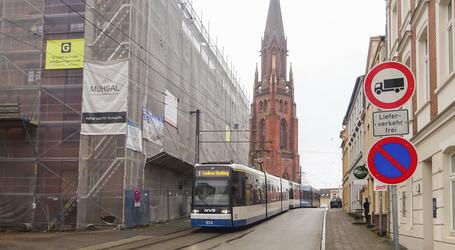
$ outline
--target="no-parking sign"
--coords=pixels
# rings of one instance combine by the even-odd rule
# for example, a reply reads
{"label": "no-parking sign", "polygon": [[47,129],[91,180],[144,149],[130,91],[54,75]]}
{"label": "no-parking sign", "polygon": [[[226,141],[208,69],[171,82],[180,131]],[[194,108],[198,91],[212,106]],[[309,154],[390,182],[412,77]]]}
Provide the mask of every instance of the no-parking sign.
{"label": "no-parking sign", "polygon": [[135,207],[140,207],[142,196],[142,194],[140,190],[138,189],[136,189],[133,194],[133,196]]}
{"label": "no-parking sign", "polygon": [[415,86],[415,79],[413,74],[407,66],[398,62],[390,61],[379,64],[372,68],[365,78],[364,87],[364,91],[367,98],[374,106],[383,109],[394,109],[399,107],[406,103],[410,99],[414,92]]}
{"label": "no-parking sign", "polygon": [[414,147],[409,141],[399,137],[386,137],[376,142],[369,151],[368,156],[368,167],[371,175],[379,181],[391,185],[400,183],[405,181],[412,176],[416,169],[418,161],[416,149]]}

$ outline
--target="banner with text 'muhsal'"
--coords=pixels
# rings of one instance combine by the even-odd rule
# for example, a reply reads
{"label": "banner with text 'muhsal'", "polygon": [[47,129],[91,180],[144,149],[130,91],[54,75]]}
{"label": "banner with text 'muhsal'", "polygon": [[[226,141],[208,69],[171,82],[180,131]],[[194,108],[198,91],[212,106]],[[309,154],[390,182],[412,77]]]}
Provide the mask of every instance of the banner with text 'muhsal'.
{"label": "banner with text 'muhsal'", "polygon": [[107,65],[88,63],[84,63],[84,83],[83,90],[82,119],[81,134],[88,135],[103,135],[126,134],[126,122],[128,83],[128,64],[126,61],[114,64]]}

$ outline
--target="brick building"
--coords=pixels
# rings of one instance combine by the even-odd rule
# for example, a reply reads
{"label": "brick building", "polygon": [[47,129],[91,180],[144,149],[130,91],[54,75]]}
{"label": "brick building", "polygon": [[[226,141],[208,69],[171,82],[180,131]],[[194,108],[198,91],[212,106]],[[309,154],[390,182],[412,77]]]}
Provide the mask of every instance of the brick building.
{"label": "brick building", "polygon": [[261,77],[259,80],[259,73],[257,67],[256,70],[254,84],[254,94],[252,106],[251,127],[250,163],[259,167],[262,163],[262,168],[266,171],[274,175],[288,179],[298,181],[299,171],[298,138],[298,121],[296,115],[296,106],[294,100],[294,83],[292,69],[291,65],[289,72],[289,76],[287,79],[287,40],[285,36],[279,0],[271,0],[270,2],[264,35],[262,40],[261,57]]}

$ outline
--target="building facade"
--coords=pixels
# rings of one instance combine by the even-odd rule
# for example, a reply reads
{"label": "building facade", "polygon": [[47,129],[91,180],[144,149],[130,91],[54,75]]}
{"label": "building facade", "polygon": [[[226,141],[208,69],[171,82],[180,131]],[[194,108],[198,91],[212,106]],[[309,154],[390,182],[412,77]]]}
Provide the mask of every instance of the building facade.
{"label": "building facade", "polygon": [[250,163],[274,175],[300,183],[299,177],[300,172],[298,148],[298,120],[296,114],[296,105],[294,99],[294,80],[291,66],[289,72],[289,77],[287,77],[287,40],[285,36],[279,0],[271,0],[270,2],[264,35],[261,48],[261,61],[260,74],[256,66],[253,96],[253,101],[251,105]]}
{"label": "building facade", "polygon": [[416,90],[412,99],[407,108],[411,117],[411,134],[407,137],[416,147],[419,159],[416,172],[408,181],[398,186],[399,224],[400,243],[410,249],[453,249],[455,245],[455,182],[453,177],[455,170],[455,100],[454,41],[453,22],[455,14],[452,0],[433,0],[425,1],[387,0],[387,35],[388,55],[389,59],[399,61],[409,66],[412,70],[416,79]]}
{"label": "building facade", "polygon": [[[364,92],[364,77],[360,76],[357,80],[352,93],[350,102],[343,123],[343,129],[340,134],[342,139],[343,165],[343,194],[348,196],[343,199],[344,210],[352,214],[358,209],[363,209],[363,204],[367,198],[370,203],[370,216],[371,220],[366,222],[379,227],[379,220],[381,212],[382,214],[382,230],[385,231],[387,225],[388,211],[388,192],[374,192],[374,186],[375,180],[369,173],[363,180],[358,180],[353,173],[356,166],[363,166],[367,167],[367,158],[368,152],[371,147],[377,140],[373,135],[373,123],[372,119],[373,113],[378,110],[366,100]],[[386,57],[385,36],[378,36],[376,37],[371,37],[369,43],[369,48],[366,62],[365,75],[376,65],[385,61]]]}
{"label": "building facade", "polygon": [[343,130],[341,133],[342,138],[343,173],[343,191],[348,192],[343,195],[344,199],[344,209],[350,213],[354,213],[358,209],[362,208],[363,199],[361,190],[365,187],[366,184],[364,180],[357,180],[354,176],[353,171],[356,166],[365,165],[364,141],[364,130],[363,123],[365,108],[365,97],[362,90],[364,77],[360,75],[356,80],[347,111],[343,120]]}
{"label": "building facade", "polygon": [[[234,133],[227,135],[226,130],[247,130],[249,126],[249,102],[230,68],[191,5],[189,1],[122,1],[94,0],[82,1],[0,0],[1,41],[0,46],[0,191],[0,215],[2,226],[21,225],[51,229],[73,227],[83,228],[90,225],[140,225],[177,218],[189,214],[193,166],[196,161],[232,161],[248,164],[248,145],[231,143],[230,141],[248,141],[248,133]],[[201,133],[198,141],[196,135],[196,123],[201,130],[216,131],[211,133]],[[140,205],[136,206],[133,193],[141,193]],[[217,142],[207,144],[203,141]]]}

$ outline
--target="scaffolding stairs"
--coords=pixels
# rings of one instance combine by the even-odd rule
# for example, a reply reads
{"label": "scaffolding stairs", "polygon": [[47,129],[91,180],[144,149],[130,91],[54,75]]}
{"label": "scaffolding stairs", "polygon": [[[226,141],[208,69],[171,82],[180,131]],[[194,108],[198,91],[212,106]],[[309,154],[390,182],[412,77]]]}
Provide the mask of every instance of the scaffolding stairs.
{"label": "scaffolding stairs", "polygon": [[102,26],[102,30],[97,36],[93,42],[90,46],[94,46],[97,45],[101,47],[108,41],[111,40],[109,37],[112,37],[115,32],[117,32],[115,27],[119,27],[119,25],[123,22],[125,18],[129,17],[130,5],[129,3],[123,3],[118,9],[115,13],[110,19],[109,21],[105,21],[103,25]]}
{"label": "scaffolding stairs", "polygon": [[1,103],[0,106],[0,120],[5,119],[20,119],[21,117],[20,108],[20,104],[18,103]]}
{"label": "scaffolding stairs", "polygon": [[63,209],[63,211],[59,218],[54,218],[48,225],[48,231],[50,231],[57,230],[57,226],[60,224],[63,225],[63,223],[64,219],[68,217],[71,213],[77,206],[77,199],[76,197],[72,197],[65,205]]}
{"label": "scaffolding stairs", "polygon": [[86,199],[97,195],[105,185],[111,178],[114,174],[119,166],[123,164],[123,158],[119,157],[114,160],[104,172],[98,179],[95,184],[91,187],[90,191],[85,195],[81,195],[81,198]]}

